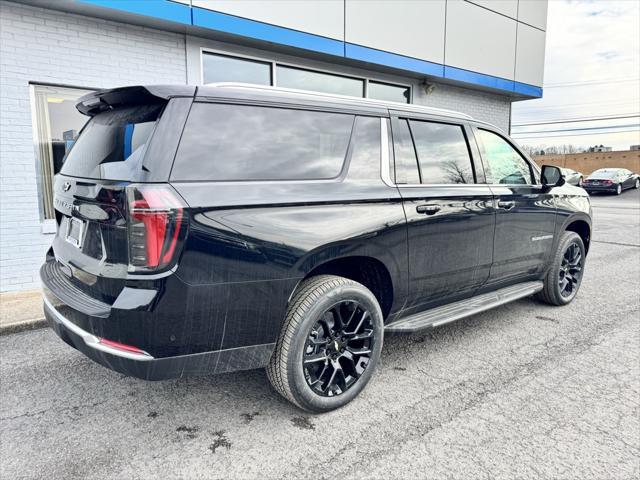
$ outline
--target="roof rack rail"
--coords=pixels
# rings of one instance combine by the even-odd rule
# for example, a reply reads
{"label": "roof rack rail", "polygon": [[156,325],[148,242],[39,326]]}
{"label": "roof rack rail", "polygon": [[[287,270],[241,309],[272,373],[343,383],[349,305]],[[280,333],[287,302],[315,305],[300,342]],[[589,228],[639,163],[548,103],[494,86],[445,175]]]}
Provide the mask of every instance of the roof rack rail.
{"label": "roof rack rail", "polygon": [[319,92],[262,85],[232,82],[217,82],[203,85],[204,87],[248,89],[252,90],[271,91],[318,97],[330,98],[347,102],[361,102],[376,106],[409,110],[430,113],[444,116],[469,119],[474,120],[473,116],[460,112],[434,107],[380,100]]}

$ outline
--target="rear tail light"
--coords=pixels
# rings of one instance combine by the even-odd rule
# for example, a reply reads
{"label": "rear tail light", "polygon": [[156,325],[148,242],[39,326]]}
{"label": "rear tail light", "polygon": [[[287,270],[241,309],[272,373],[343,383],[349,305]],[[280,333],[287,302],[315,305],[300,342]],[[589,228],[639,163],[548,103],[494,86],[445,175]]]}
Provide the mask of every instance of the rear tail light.
{"label": "rear tail light", "polygon": [[136,347],[109,340],[103,338],[99,338],[98,343],[107,347],[113,349],[120,351],[126,352],[143,356],[151,356],[146,352]]}
{"label": "rear tail light", "polygon": [[605,184],[611,184],[614,182],[611,180],[603,180],[602,183]]}
{"label": "rear tail light", "polygon": [[157,271],[171,265],[179,253],[186,234],[187,222],[185,209],[186,205],[179,195],[169,185],[131,185],[126,188],[129,207],[128,231],[129,255],[129,271]]}

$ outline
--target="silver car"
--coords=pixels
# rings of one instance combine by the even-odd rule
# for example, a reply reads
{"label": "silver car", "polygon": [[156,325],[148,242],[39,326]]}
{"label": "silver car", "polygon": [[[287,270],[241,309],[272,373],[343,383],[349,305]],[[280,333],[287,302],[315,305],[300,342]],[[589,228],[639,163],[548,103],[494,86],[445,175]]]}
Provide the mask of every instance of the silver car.
{"label": "silver car", "polygon": [[577,171],[567,168],[560,168],[565,178],[566,183],[577,186],[582,187],[583,181],[583,174]]}

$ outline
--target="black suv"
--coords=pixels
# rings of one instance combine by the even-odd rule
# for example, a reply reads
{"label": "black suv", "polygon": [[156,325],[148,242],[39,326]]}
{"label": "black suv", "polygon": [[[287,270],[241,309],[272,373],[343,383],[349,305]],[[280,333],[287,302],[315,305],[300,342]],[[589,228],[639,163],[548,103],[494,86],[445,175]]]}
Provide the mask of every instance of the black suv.
{"label": "black suv", "polygon": [[80,99],[77,110],[91,117],[66,159],[54,186],[58,231],[41,271],[46,316],[60,338],[98,363],[125,374],[150,380],[264,367],[276,390],[299,407],[311,411],[326,411],[348,403],[366,386],[379,360],[384,335],[432,328],[532,294],[553,305],[569,304],[579,289],[591,234],[590,203],[584,190],[565,184],[558,167],[537,168],[504,132],[464,115],[438,109],[254,86],[222,84],[202,87],[184,86],[129,87],[95,92]]}

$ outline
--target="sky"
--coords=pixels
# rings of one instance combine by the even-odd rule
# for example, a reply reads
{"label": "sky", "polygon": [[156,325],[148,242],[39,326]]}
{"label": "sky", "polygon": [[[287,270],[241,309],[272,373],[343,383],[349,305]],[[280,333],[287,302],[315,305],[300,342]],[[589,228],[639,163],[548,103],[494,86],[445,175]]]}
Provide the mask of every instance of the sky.
{"label": "sky", "polygon": [[[580,148],[603,144],[617,150],[628,150],[631,144],[640,144],[640,52],[640,0],[549,0],[543,98],[513,103],[511,133],[522,146],[533,146],[571,144]],[[612,116],[631,117],[595,121],[516,126],[520,124],[607,117]],[[567,129],[586,129],[590,129],[566,132]],[[558,132],[547,132],[550,130],[565,130]]]}

